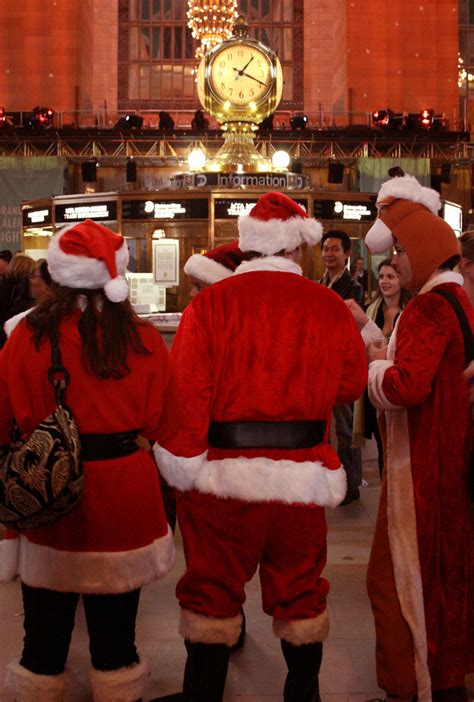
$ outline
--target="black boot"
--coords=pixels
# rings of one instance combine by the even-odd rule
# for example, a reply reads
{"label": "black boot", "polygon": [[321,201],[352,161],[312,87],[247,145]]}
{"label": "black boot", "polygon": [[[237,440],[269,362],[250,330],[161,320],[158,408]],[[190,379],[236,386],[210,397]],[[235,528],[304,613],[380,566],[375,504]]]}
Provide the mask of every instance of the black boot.
{"label": "black boot", "polygon": [[319,689],[319,673],[322,657],[322,643],[318,642],[296,646],[282,639],[281,642],[282,651],[288,668],[288,674],[285,682],[284,691],[284,702],[320,702]]}
{"label": "black boot", "polygon": [[230,648],[223,644],[192,643],[186,639],[185,644],[188,654],[185,668],[182,693],[156,698],[153,702],[200,702],[222,702],[225,685],[230,652]]}

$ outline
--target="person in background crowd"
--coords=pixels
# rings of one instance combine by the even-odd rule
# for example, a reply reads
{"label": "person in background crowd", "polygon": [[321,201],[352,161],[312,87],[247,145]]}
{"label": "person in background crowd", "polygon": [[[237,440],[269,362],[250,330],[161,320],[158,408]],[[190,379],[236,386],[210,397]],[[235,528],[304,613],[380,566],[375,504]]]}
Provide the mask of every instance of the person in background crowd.
{"label": "person in background crowd", "polygon": [[378,196],[379,217],[364,241],[371,252],[380,253],[394,246],[393,265],[400,277],[401,285],[417,293],[401,315],[388,346],[369,345],[369,396],[373,404],[383,411],[387,429],[387,457],[375,535],[366,578],[376,626],[378,685],[388,693],[388,699],[445,702],[468,702],[464,676],[474,671],[474,547],[470,525],[469,479],[471,419],[467,385],[464,378],[465,350],[460,324],[450,303],[436,291],[454,294],[474,329],[474,311],[463,288],[461,275],[452,270],[459,258],[459,246],[452,228],[437,215],[441,202],[438,193],[422,186],[409,175],[397,177],[383,184]]}
{"label": "person in background crowd", "polygon": [[[361,285],[352,278],[347,267],[347,262],[351,252],[351,242],[347,233],[341,230],[330,230],[323,235],[321,243],[322,258],[326,267],[326,271],[320,283],[336,292],[343,300],[353,299],[363,308],[365,293]],[[334,406],[335,428],[338,446],[338,454],[347,476],[348,485],[347,494],[341,505],[346,505],[360,498],[359,488],[362,481],[362,462],[360,448],[353,446],[353,404]]]}
{"label": "person in background crowd", "polygon": [[28,276],[23,278],[18,285],[18,293],[12,303],[11,310],[13,317],[30,309],[41,301],[48,293],[52,282],[49,273],[46,259],[40,259]]}
{"label": "person in background crowd", "polygon": [[8,664],[6,684],[17,702],[61,702],[67,700],[71,676],[65,666],[79,598],[82,594],[90,642],[92,697],[97,702],[131,702],[140,699],[150,674],[147,663],[139,658],[135,644],[135,625],[141,586],[165,575],[174,563],[173,538],[165,517],[156,465],[150,453],[136,446],[138,431],[149,440],[155,440],[163,411],[163,399],[169,366],[168,353],[159,333],[148,322],[140,321],[131,308],[125,274],[129,254],[123,237],[88,219],[53,236],[48,249],[48,266],[56,288],[16,327],[0,355],[0,444],[8,444],[15,421],[25,437],[55,408],[55,392],[47,377],[51,362],[50,333],[57,333],[63,362],[70,375],[65,397],[78,426],[85,471],[84,495],[73,510],[51,525],[21,531],[7,530],[6,538],[0,542],[0,579],[4,581],[20,575],[24,609],[24,648],[20,659]]}
{"label": "person in background crowd", "polygon": [[474,231],[465,231],[459,239],[461,247],[461,253],[460,270],[464,279],[464,287],[472,305],[474,306]]}
{"label": "person in background crowd", "polygon": [[0,287],[0,349],[6,341],[6,335],[4,331],[4,325],[7,319],[11,318],[15,314],[12,310],[13,304],[19,293],[21,283],[32,273],[37,263],[27,255],[17,253],[11,260],[4,275],[4,279],[3,283]]}
{"label": "person in background crowd", "polygon": [[12,258],[12,252],[9,250],[2,250],[0,253],[0,278],[3,278],[6,272],[8,266]]}
{"label": "person in background crowd", "polygon": [[[413,296],[409,291],[401,288],[399,275],[394,269],[390,258],[383,260],[378,267],[379,296],[368,308],[366,314],[379,327],[388,343],[396,321],[401,311]],[[382,478],[383,463],[384,459],[382,442],[377,420],[376,411],[370,401],[366,390],[361,398],[354,405],[354,444],[363,446],[366,439],[375,438],[377,444],[379,472]]]}
{"label": "person in background crowd", "polygon": [[371,288],[371,293],[373,294],[376,286],[376,282],[372,273],[365,269],[365,263],[364,258],[360,256],[355,259],[355,264],[351,271],[352,278],[358,283],[359,283],[364,290],[365,299],[367,297],[369,290],[369,276],[370,274]]}
{"label": "person in background crowd", "polygon": [[299,264],[301,243],[318,244],[322,229],[299,205],[282,193],[269,193],[261,197],[249,214],[239,218],[240,249],[253,258],[242,263],[232,276],[202,290],[185,310],[171,353],[172,362],[169,407],[155,455],[166,480],[177,488],[178,517],[186,556],[186,571],[176,587],[181,609],[180,631],[185,640],[187,656],[182,693],[163,699],[216,702],[222,701],[231,646],[239,639],[246,585],[259,567],[264,611],[273,617],[275,633],[281,644],[288,670],[284,692],[284,702],[314,702],[320,700],[318,680],[323,644],[328,632],[327,594],[330,586],[321,576],[326,560],[326,525],[324,507],[338,505],[346,493],[346,478],[339,459],[327,441],[327,426],[334,403],[347,403],[359,396],[366,384],[365,351],[358,331],[344,303],[331,291],[304,278]]}

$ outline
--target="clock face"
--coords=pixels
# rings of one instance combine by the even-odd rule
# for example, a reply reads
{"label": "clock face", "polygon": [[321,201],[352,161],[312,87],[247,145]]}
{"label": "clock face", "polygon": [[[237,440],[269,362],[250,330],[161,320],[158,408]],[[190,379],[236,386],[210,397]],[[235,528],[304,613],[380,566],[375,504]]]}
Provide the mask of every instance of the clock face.
{"label": "clock face", "polygon": [[272,79],[270,62],[264,53],[257,48],[243,44],[235,44],[224,49],[214,57],[210,70],[210,84],[215,94],[223,101],[227,101],[236,106],[243,107],[252,102],[258,103],[267,93],[271,87]]}

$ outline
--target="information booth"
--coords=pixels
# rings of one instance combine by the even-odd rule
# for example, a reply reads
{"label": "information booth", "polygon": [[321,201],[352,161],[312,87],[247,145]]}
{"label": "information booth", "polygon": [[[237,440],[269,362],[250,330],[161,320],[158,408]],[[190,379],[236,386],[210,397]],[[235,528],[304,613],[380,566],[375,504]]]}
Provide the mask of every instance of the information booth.
{"label": "information booth", "polygon": [[[180,313],[189,302],[190,283],[183,273],[184,262],[194,253],[203,253],[209,248],[219,245],[238,237],[237,220],[241,214],[249,212],[260,196],[272,189],[278,189],[273,182],[246,186],[235,182],[237,175],[233,174],[230,182],[221,174],[207,174],[207,179],[215,175],[216,184],[196,185],[196,176],[183,176],[174,189],[146,192],[120,193],[114,192],[63,196],[23,203],[23,226],[22,249],[36,259],[45,256],[49,236],[64,226],[88,218],[104,224],[125,237],[129,245],[132,301],[145,304],[155,299],[155,312]],[[353,241],[352,260],[359,255],[364,258],[365,266],[376,270],[380,257],[370,257],[363,244],[363,239],[376,215],[376,209],[369,194],[317,192],[307,187],[291,187],[284,191],[322,223],[324,230],[341,229],[347,232]],[[324,271],[319,247],[304,249],[302,265],[304,274],[312,279],[318,280]],[[307,185],[306,177],[298,176],[302,181],[292,180],[292,186]]]}

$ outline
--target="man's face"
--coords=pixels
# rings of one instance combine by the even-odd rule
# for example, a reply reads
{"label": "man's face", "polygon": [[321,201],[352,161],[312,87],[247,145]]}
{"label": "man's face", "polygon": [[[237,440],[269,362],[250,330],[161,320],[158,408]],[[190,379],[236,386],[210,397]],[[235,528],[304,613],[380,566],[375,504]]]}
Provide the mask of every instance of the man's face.
{"label": "man's face", "polygon": [[413,273],[411,264],[408,256],[402,245],[397,241],[394,246],[394,255],[392,259],[392,266],[398,274],[400,279],[401,288],[410,288],[413,281]]}
{"label": "man's face", "polygon": [[0,260],[0,274],[6,273],[5,272],[8,266],[8,264],[5,260],[1,259]]}
{"label": "man's face", "polygon": [[360,258],[359,257],[356,261],[356,268],[357,272],[361,273],[364,272],[364,260]]}
{"label": "man's face", "polygon": [[322,258],[328,270],[333,271],[338,271],[344,267],[346,258],[350,255],[350,251],[344,251],[342,241],[338,238],[330,237],[324,241],[322,248]]}

